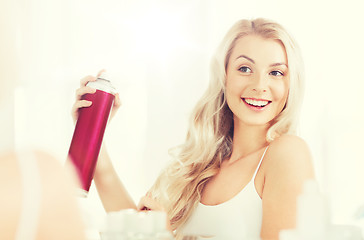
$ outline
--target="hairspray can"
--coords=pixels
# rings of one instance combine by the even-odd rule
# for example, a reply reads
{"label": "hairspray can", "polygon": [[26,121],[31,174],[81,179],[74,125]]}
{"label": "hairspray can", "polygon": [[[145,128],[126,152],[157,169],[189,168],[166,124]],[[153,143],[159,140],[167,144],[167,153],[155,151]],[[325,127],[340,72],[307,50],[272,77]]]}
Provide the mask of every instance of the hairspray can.
{"label": "hairspray can", "polygon": [[93,101],[90,107],[79,108],[79,116],[75,128],[69,151],[69,158],[73,163],[75,167],[81,183],[81,196],[87,196],[93,177],[106,126],[115,96],[114,95],[116,92],[110,81],[104,75],[100,75],[96,81],[88,82],[87,86],[97,89],[96,92],[92,94],[86,94],[82,96],[83,100]]}

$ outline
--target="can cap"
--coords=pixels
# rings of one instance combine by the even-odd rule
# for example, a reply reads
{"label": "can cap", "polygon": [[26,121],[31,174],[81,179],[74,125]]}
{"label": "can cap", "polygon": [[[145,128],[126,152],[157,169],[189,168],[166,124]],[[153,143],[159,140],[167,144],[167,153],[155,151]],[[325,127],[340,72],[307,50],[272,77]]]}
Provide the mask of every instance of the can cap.
{"label": "can cap", "polygon": [[99,76],[96,81],[88,82],[86,86],[109,93],[115,95],[117,92],[115,88],[111,83],[109,76],[104,72],[102,72]]}

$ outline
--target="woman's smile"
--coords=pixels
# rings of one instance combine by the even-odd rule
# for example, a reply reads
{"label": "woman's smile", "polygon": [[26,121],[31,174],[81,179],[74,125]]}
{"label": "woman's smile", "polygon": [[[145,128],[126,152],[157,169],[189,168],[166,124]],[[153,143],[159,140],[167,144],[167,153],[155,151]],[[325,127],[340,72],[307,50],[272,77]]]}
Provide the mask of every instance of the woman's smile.
{"label": "woman's smile", "polygon": [[248,108],[254,111],[262,111],[268,107],[272,101],[267,100],[263,99],[247,98],[241,98],[242,100]]}

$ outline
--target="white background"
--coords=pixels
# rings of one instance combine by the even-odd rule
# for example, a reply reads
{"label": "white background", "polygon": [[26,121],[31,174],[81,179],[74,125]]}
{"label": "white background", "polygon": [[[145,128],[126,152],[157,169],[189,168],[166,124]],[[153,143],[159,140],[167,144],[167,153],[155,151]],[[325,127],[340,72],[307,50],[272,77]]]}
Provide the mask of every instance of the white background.
{"label": "white background", "polygon": [[[17,69],[20,74],[16,79],[7,79],[15,82],[16,90],[4,99],[1,106],[2,148],[17,147],[30,144],[54,154],[61,162],[65,160],[74,129],[70,114],[75,92],[82,77],[95,74],[101,69],[105,68],[121,95],[123,106],[106,130],[105,140],[114,164],[122,180],[136,202],[145,193],[169,158],[168,149],[182,143],[185,137],[188,117],[194,105],[203,92],[208,82],[209,60],[215,48],[231,25],[239,19],[261,17],[272,19],[286,27],[300,45],[305,63],[306,79],[306,94],[303,108],[299,135],[305,139],[311,148],[317,175],[323,191],[328,196],[331,209],[331,220],[336,223],[351,223],[355,212],[364,202],[364,161],[362,152],[364,112],[362,94],[364,90],[363,63],[364,50],[363,15],[364,4],[362,0],[333,1],[251,0],[198,0],[194,1],[140,0],[131,1],[121,0],[106,1],[96,0],[34,0],[30,1],[13,1],[7,5],[8,25],[13,29],[14,39],[13,46],[18,58]],[[96,217],[105,214],[93,187],[89,197],[84,202]]]}

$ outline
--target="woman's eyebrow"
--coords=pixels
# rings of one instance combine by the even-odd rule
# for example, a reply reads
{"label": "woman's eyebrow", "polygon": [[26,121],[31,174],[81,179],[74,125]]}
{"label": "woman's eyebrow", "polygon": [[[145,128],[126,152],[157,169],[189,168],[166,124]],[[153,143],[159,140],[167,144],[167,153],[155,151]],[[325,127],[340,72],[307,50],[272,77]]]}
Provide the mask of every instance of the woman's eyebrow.
{"label": "woman's eyebrow", "polygon": [[[236,60],[240,58],[244,58],[253,63],[254,65],[255,63],[255,61],[254,60],[250,58],[245,55],[241,55],[237,57]],[[287,67],[288,69],[288,65],[287,64],[282,62],[283,63],[278,62],[280,63],[274,63],[269,66],[271,67],[283,65]]]}
{"label": "woman's eyebrow", "polygon": [[248,60],[254,64],[255,64],[255,61],[252,59],[244,55],[241,55],[237,57],[236,60],[240,58],[244,58]]}
{"label": "woman's eyebrow", "polygon": [[273,63],[275,64],[271,64],[270,67],[278,66],[283,65],[287,67],[288,69],[288,65],[285,63]]}

